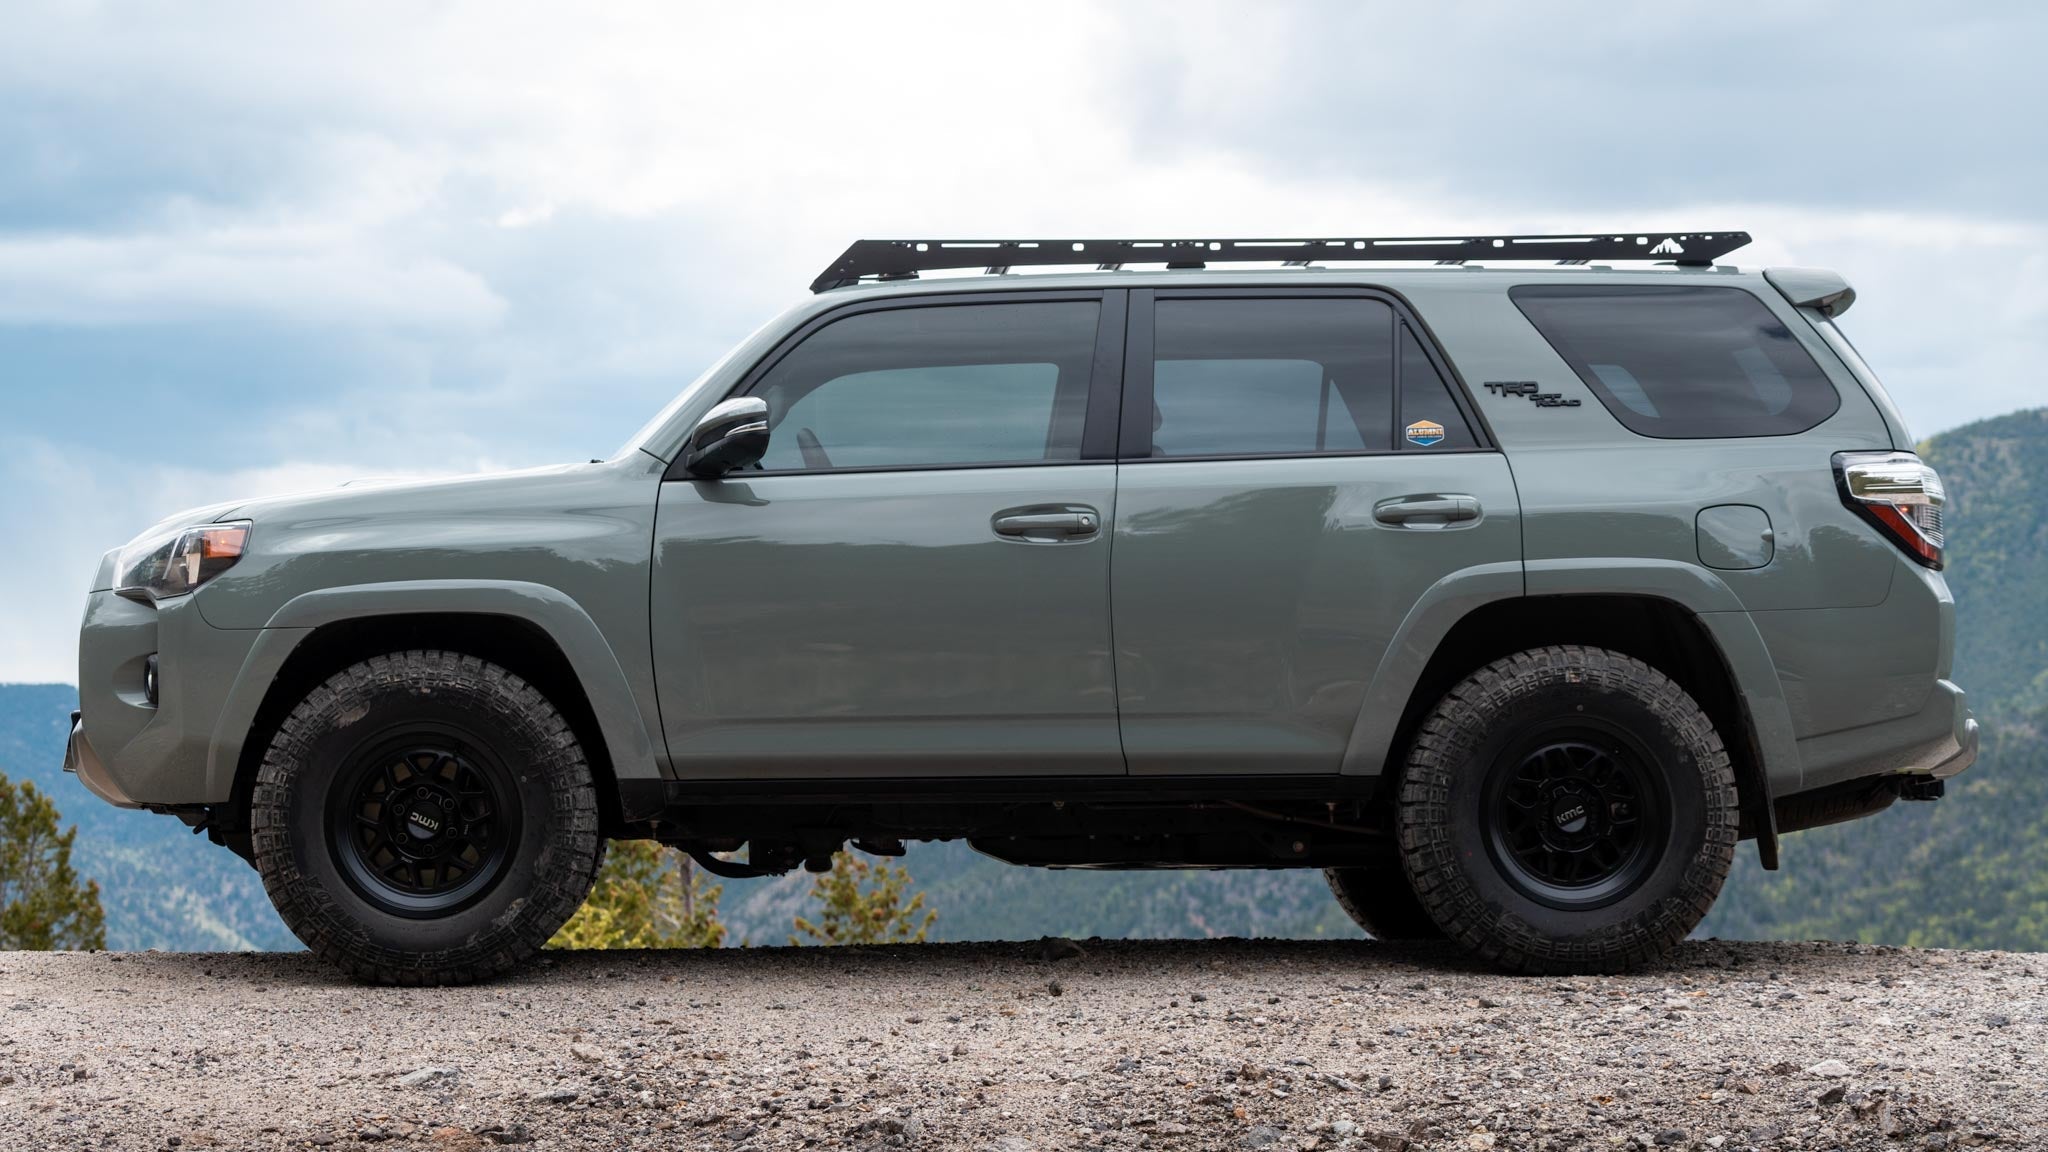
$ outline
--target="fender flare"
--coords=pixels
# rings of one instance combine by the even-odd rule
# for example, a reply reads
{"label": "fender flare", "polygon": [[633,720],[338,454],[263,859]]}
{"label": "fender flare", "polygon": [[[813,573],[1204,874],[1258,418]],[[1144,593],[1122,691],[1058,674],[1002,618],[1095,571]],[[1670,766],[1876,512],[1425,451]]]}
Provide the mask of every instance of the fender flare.
{"label": "fender flare", "polygon": [[1525,595],[1524,565],[1518,560],[1467,567],[1442,577],[1418,598],[1392,636],[1370,681],[1346,748],[1339,772],[1347,776],[1378,776],[1384,771],[1398,727],[1414,689],[1441,642],[1464,616],[1486,604]]}
{"label": "fender flare", "polygon": [[[297,646],[321,625],[376,617],[429,614],[512,617],[539,628],[557,645],[581,684],[593,712],[617,781],[664,780],[656,747],[623,667],[597,625],[578,603],[556,588],[530,582],[503,580],[411,580],[333,587],[306,592],[285,603],[270,617],[235,680],[214,731],[207,768],[209,795],[229,796],[246,742],[273,681]],[[634,789],[622,787],[622,803]]]}
{"label": "fender flare", "polygon": [[[1699,621],[1730,671],[1763,767],[1762,787],[1772,796],[1798,790],[1802,769],[1784,690],[1766,644],[1740,599],[1718,576],[1698,565],[1677,561],[1629,558],[1582,557],[1477,566],[1446,575],[1419,598],[1392,637],[1370,684],[1345,753],[1342,773],[1355,776],[1379,776],[1396,751],[1392,743],[1411,696],[1441,642],[1466,615],[1485,604],[1523,596],[1628,595],[1664,599],[1691,613]],[[1759,807],[1766,820],[1772,808],[1767,794]],[[1767,828],[1759,840],[1775,843]]]}
{"label": "fender flare", "polygon": [[1693,562],[1631,558],[1583,557],[1527,562],[1526,567],[1528,595],[1614,594],[1647,596],[1667,600],[1692,613],[1707,632],[1730,673],[1738,699],[1748,719],[1764,775],[1762,782],[1772,795],[1798,790],[1803,770],[1789,706],[1774,660],[1752,617],[1735,592],[1712,570]]}

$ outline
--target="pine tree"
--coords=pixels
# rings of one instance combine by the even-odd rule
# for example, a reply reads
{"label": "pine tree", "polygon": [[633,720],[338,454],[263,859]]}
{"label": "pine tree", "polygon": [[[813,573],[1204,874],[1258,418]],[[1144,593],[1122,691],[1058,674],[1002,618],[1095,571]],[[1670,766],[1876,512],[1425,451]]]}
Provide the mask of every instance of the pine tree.
{"label": "pine tree", "polygon": [[0,950],[100,949],[105,947],[104,917],[96,881],[78,879],[69,862],[77,828],[60,831],[60,816],[54,802],[26,780],[14,785],[0,772]]}
{"label": "pine tree", "polygon": [[723,886],[708,884],[687,857],[650,840],[613,841],[590,895],[580,909],[548,943],[551,948],[590,949],[720,947],[727,933],[716,912]]}
{"label": "pine tree", "polygon": [[820,901],[821,911],[816,923],[800,915],[793,922],[798,934],[790,937],[792,945],[809,941],[826,944],[862,944],[924,941],[938,912],[925,908],[925,893],[918,892],[906,899],[912,879],[905,868],[871,863],[843,850],[834,854],[832,869],[814,878],[811,895]]}

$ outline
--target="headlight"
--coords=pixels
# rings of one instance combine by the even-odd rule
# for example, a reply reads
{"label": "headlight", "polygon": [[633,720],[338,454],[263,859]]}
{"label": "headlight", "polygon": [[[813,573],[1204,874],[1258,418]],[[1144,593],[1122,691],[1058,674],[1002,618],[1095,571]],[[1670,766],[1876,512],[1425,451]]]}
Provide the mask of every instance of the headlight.
{"label": "headlight", "polygon": [[190,593],[241,559],[251,525],[247,521],[178,527],[145,535],[123,549],[116,563],[115,592],[132,599],[154,602]]}

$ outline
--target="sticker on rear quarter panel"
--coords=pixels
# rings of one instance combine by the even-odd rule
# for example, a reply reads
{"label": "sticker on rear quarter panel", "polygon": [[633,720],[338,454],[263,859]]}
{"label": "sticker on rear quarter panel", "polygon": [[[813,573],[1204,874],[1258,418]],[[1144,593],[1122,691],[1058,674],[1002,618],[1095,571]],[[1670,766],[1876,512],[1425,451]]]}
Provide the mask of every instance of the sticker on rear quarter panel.
{"label": "sticker on rear quarter panel", "polygon": [[1406,426],[1405,431],[1406,438],[1409,442],[1426,447],[1435,445],[1445,438],[1445,427],[1437,422],[1426,420],[1418,420]]}

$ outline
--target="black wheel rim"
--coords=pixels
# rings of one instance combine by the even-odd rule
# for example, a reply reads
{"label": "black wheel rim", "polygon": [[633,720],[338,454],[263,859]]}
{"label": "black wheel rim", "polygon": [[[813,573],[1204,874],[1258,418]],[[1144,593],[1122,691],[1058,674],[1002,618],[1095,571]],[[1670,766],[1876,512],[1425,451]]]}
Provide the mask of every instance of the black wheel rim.
{"label": "black wheel rim", "polygon": [[1587,909],[1617,902],[1638,887],[1661,860],[1668,829],[1666,790],[1653,758],[1631,735],[1599,726],[1576,724],[1544,727],[1508,744],[1492,764],[1482,802],[1491,855],[1511,884],[1535,901],[1558,908]]}
{"label": "black wheel rim", "polygon": [[467,906],[491,889],[515,851],[520,815],[507,773],[486,751],[449,733],[415,733],[382,742],[353,758],[338,775],[331,803],[330,846],[349,884],[366,900],[389,913],[413,917],[442,916]]}

